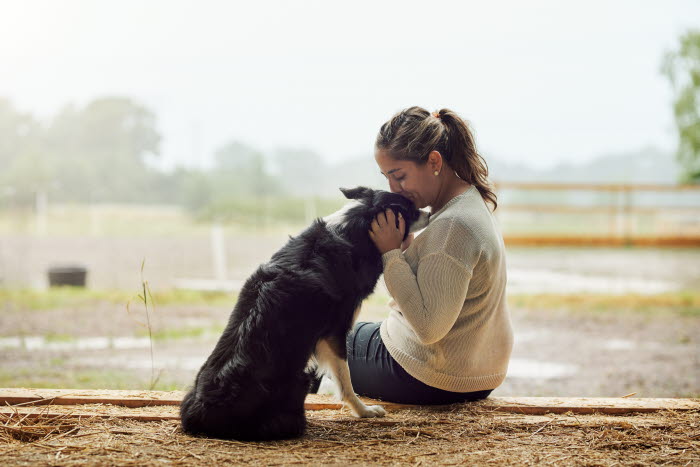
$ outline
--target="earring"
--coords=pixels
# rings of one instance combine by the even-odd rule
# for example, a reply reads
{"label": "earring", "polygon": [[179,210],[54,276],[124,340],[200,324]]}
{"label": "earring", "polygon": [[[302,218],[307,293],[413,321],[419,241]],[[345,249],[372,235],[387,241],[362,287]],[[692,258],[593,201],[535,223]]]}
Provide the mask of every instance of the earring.
{"label": "earring", "polygon": [[434,173],[435,176],[438,176],[439,174],[438,170],[437,172],[436,170]]}

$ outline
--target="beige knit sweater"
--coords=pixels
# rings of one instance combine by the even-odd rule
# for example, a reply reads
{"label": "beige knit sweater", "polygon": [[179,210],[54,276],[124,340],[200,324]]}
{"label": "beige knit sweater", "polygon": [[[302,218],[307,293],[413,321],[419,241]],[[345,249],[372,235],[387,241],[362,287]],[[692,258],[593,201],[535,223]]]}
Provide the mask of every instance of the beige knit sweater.
{"label": "beige knit sweater", "polygon": [[513,341],[510,317],[506,307],[506,266],[503,240],[495,219],[473,184],[467,191],[450,200],[443,208],[431,215],[428,225],[403,253],[398,248],[382,255],[385,283],[392,297],[390,315],[381,325],[380,331],[382,339],[392,357],[412,376],[430,386],[454,392],[468,392],[497,388],[505,379]]}

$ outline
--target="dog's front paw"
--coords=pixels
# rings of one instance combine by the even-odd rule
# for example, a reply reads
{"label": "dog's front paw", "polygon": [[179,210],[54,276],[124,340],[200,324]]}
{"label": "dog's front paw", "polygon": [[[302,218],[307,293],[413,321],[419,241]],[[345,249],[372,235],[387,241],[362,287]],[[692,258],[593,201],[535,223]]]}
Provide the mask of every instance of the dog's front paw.
{"label": "dog's front paw", "polygon": [[359,418],[363,418],[384,417],[386,413],[385,409],[380,405],[376,405],[368,406],[364,405],[358,408],[360,410],[353,411],[355,416]]}

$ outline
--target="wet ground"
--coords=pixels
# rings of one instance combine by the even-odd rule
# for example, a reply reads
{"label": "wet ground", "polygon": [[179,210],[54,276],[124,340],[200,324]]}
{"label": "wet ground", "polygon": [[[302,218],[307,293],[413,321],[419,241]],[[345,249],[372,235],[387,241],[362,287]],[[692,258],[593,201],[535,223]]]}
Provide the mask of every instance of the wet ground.
{"label": "wet ground", "polygon": [[[627,306],[589,307],[574,303],[566,305],[515,300],[511,306],[516,341],[508,378],[494,395],[619,396],[635,392],[641,397],[700,397],[700,313],[677,307],[646,307],[643,311]],[[127,313],[125,305],[98,301],[90,305],[29,311],[12,305],[0,304],[0,386],[127,388],[148,387],[154,378],[159,389],[185,389],[214,345],[233,305],[233,295],[229,306],[186,305],[158,306],[153,318],[154,350],[152,360],[144,314]],[[57,263],[78,263],[87,266],[89,288],[139,291],[141,262],[146,259],[144,276],[154,290],[170,289],[185,279],[197,279],[214,286],[216,258],[212,256],[211,237],[204,235],[185,237],[50,237],[4,237],[0,239],[0,287],[46,287],[46,268]],[[592,248],[508,248],[508,292],[511,297],[534,294],[575,295],[676,294],[700,291],[700,249]],[[225,236],[224,286],[235,286],[286,241],[286,234],[240,233]],[[380,320],[386,315],[385,301],[375,300],[363,310],[362,320]]]}
{"label": "wet ground", "polygon": [[[583,312],[579,309],[542,309],[529,305],[511,308],[515,333],[515,345],[507,380],[493,395],[548,396],[590,396],[613,397],[636,393],[638,397],[700,397],[700,315],[669,312],[591,311]],[[157,379],[156,387],[164,389],[185,389],[192,381],[197,370],[212,349],[229,314],[228,307],[188,306],[160,306],[152,317],[152,329],[154,334],[153,361],[146,329],[136,322],[143,317],[128,314],[122,305],[104,304],[99,307],[87,309],[62,309],[4,314],[0,324],[0,353],[3,361],[0,371],[0,386],[86,387],[135,389],[148,387],[152,379]],[[377,319],[383,312],[383,306],[369,304],[359,319]]]}

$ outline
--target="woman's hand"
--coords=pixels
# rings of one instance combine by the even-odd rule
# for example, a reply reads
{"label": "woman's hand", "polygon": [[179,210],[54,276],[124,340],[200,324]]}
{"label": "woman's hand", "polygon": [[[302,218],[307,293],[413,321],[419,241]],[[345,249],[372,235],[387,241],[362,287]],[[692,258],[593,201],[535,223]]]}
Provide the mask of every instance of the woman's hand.
{"label": "woman's hand", "polygon": [[387,252],[401,247],[405,231],[405,222],[400,212],[398,217],[399,223],[397,228],[396,223],[396,217],[392,209],[387,209],[386,211],[377,215],[371,224],[371,228],[369,232],[369,236],[379,251],[382,255]]}
{"label": "woman's hand", "polygon": [[401,247],[402,252],[406,250],[410,245],[412,242],[414,238],[414,234],[412,233],[410,233],[402,243],[400,249]]}

